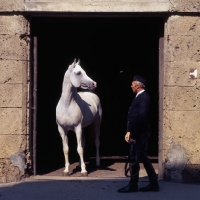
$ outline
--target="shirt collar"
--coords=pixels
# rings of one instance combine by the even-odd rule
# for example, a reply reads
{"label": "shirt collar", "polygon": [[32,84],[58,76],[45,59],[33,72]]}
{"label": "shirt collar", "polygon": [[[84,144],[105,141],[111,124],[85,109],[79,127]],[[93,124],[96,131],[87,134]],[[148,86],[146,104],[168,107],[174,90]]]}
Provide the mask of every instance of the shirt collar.
{"label": "shirt collar", "polygon": [[144,92],[145,90],[144,89],[142,90],[136,94],[136,97],[140,94]]}

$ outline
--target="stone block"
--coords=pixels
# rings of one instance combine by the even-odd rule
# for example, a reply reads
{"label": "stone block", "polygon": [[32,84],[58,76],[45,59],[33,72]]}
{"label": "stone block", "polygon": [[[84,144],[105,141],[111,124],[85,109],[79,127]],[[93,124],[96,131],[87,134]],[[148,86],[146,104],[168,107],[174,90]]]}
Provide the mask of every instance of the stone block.
{"label": "stone block", "polygon": [[[171,143],[174,142],[178,145],[182,146],[180,147],[186,150],[187,159],[187,163],[194,164],[200,164],[199,152],[200,150],[199,140],[190,139],[186,139],[181,140],[176,138],[172,138],[170,142],[168,141],[164,141],[164,143],[167,143],[166,147],[168,148],[164,149],[163,150],[163,159],[165,164],[171,159],[169,154],[168,156],[168,154],[170,147]],[[173,162],[176,163],[180,163],[180,161],[176,161],[181,157],[179,156],[175,157],[175,152],[174,155],[174,159],[178,159]],[[168,167],[166,166],[166,168],[170,168]],[[186,140],[188,141],[186,142],[185,140]],[[176,154],[179,155],[179,154],[180,153]],[[173,163],[172,160],[171,163]],[[172,166],[172,165],[173,164],[169,165]]]}
{"label": "stone block", "polygon": [[17,182],[22,180],[23,176],[18,167],[13,165],[10,161],[7,161],[7,166],[6,181],[8,183],[13,182]]}
{"label": "stone block", "polygon": [[192,45],[192,40],[190,44],[189,43],[188,41],[188,57],[190,60],[191,61],[197,62],[200,63],[200,41],[199,32],[194,36],[193,37],[193,43]]}
{"label": "stone block", "polygon": [[26,67],[26,65],[27,63],[22,61],[4,60],[0,60],[0,72],[1,70],[0,82],[1,84],[10,83],[23,83],[22,76],[23,78],[23,71]]}
{"label": "stone block", "polygon": [[10,160],[11,159],[0,159],[0,183],[4,183],[15,182],[21,181],[24,177],[24,173],[21,172],[19,168],[20,167],[15,166]]}
{"label": "stone block", "polygon": [[17,34],[21,35],[22,34],[28,34],[29,32],[29,22],[21,15],[11,15],[7,16],[0,16],[0,34],[6,34],[10,35],[13,34],[13,35]]}
{"label": "stone block", "polygon": [[[187,144],[188,142],[188,140],[200,139],[200,132],[199,127],[200,119],[198,120],[200,112],[198,111],[165,111],[164,122],[164,132],[163,139],[164,141],[168,141],[170,142],[175,138],[180,141],[182,143],[184,139]],[[179,142],[177,141],[176,141],[174,142]]]}
{"label": "stone block", "polygon": [[186,0],[170,0],[170,9],[168,9],[172,12],[200,12],[200,1],[198,0],[188,0],[190,1]]}
{"label": "stone block", "polygon": [[8,158],[14,154],[18,152],[24,151],[26,148],[27,141],[27,136],[25,135],[0,135],[0,146],[1,144],[0,158]]}
{"label": "stone block", "polygon": [[15,182],[19,181],[23,179],[23,173],[21,173],[18,167],[13,165],[11,161],[8,159],[0,159],[0,183],[4,183]]}
{"label": "stone block", "polygon": [[0,35],[0,47],[1,45],[0,52],[0,59],[11,60],[22,60],[24,61],[29,59],[29,42],[28,44],[25,40],[21,39],[19,35],[14,36],[8,35]]}
{"label": "stone block", "polygon": [[0,159],[0,183],[6,183],[6,171],[7,167],[6,163],[6,159]]}
{"label": "stone block", "polygon": [[167,157],[166,157],[168,149],[170,148],[170,145],[171,139],[166,140],[165,138],[163,141],[163,149],[162,153],[163,157],[163,163],[167,161],[166,160]]}
{"label": "stone block", "polygon": [[[0,177],[3,177],[5,175],[6,167],[6,159],[0,159]],[[2,182],[1,180],[0,182]]]}
{"label": "stone block", "polygon": [[0,12],[4,12],[9,11],[7,12],[11,11],[9,12],[18,11],[23,11],[25,10],[24,5],[24,0],[16,0],[18,1],[14,0],[1,0],[0,7]]}
{"label": "stone block", "polygon": [[165,111],[164,122],[163,143],[163,153],[165,158],[168,151],[173,143],[181,145],[182,148],[186,149],[188,157],[188,162],[190,162],[194,164],[200,164],[200,159],[199,155],[200,149],[200,142],[199,144],[200,136],[200,132],[199,127],[200,121],[199,116],[200,112],[198,111]]}
{"label": "stone block", "polygon": [[0,97],[0,107],[22,107],[22,97],[23,99],[22,92],[22,84],[0,84],[0,92],[1,90]]}
{"label": "stone block", "polygon": [[165,29],[166,27],[165,33],[166,31],[166,35],[173,36],[178,36],[182,35],[183,36],[194,35],[194,36],[200,32],[200,18],[197,16],[184,16],[172,15],[174,16],[170,16],[168,20]]}
{"label": "stone block", "polygon": [[6,183],[6,177],[4,176],[0,176],[0,183]]}
{"label": "stone block", "polygon": [[200,160],[199,153],[200,150],[199,139],[197,140],[198,139],[194,139],[192,140],[188,140],[188,143],[184,142],[183,144],[185,145],[182,145],[186,148],[187,148],[188,159],[188,163],[193,164],[200,164]]}
{"label": "stone block", "polygon": [[[165,73],[164,80],[164,85],[171,86],[189,86],[200,85],[200,63],[191,61],[189,62],[165,62],[164,75]],[[190,77],[190,70],[192,69],[197,69],[198,74],[197,79],[195,77],[194,79]]]}
{"label": "stone block", "polygon": [[[181,110],[186,111],[186,110],[191,111],[200,111],[200,87],[165,87],[164,92],[164,101],[163,99],[164,105],[164,109],[168,110],[181,111]],[[192,120],[194,119],[193,114],[194,116],[194,113],[190,115],[190,119]],[[189,115],[189,112],[188,113]]]}
{"label": "stone block", "polygon": [[[11,138],[13,134],[15,135],[24,134],[26,133],[25,130],[23,132],[22,123],[22,109],[20,108],[0,108],[0,115],[1,129],[0,134],[3,135],[12,135],[10,136]],[[3,147],[2,148],[3,150]]]}
{"label": "stone block", "polygon": [[164,50],[164,60],[165,62],[170,61],[168,62],[179,61],[185,62],[194,61],[199,62],[200,60],[200,47],[199,49],[200,43],[200,38],[197,38],[197,36],[165,36],[165,46],[166,48]]}

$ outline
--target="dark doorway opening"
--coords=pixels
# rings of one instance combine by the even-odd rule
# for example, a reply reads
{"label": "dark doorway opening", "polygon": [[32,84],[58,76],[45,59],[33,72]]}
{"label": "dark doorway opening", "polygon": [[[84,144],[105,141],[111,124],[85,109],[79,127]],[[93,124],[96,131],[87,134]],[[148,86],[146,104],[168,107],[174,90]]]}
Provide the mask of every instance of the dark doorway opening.
{"label": "dark doorway opening", "polygon": [[[61,94],[63,77],[69,65],[73,62],[74,58],[80,59],[83,68],[91,78],[97,82],[98,86],[94,92],[99,96],[102,104],[103,112],[103,116],[100,139],[101,143],[100,148],[100,156],[122,156],[127,155],[128,147],[124,141],[124,137],[126,129],[126,118],[128,109],[134,96],[130,87],[133,75],[139,74],[145,77],[147,81],[146,91],[151,96],[151,114],[150,119],[152,134],[149,140],[149,156],[158,156],[158,99],[159,47],[159,32],[163,24],[163,18],[133,18],[129,17],[121,18],[85,18],[34,18],[32,22],[32,34],[37,36],[38,40],[38,105],[37,128],[37,173],[42,173],[46,171],[50,171],[64,166],[64,158],[61,139],[57,129],[55,114],[55,109]],[[79,159],[76,149],[76,139],[74,133],[68,133],[70,150],[69,157],[71,163]],[[95,148],[88,142],[86,142],[85,157],[95,156]]]}

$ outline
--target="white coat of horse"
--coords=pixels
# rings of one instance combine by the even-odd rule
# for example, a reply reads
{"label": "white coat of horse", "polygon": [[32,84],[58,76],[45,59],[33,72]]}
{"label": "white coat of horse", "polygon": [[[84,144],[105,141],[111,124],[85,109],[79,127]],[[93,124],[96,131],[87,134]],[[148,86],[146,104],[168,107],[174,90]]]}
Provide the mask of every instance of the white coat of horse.
{"label": "white coat of horse", "polygon": [[87,126],[92,124],[94,126],[96,151],[96,166],[100,166],[99,149],[100,142],[99,141],[100,129],[102,114],[102,110],[100,101],[97,95],[89,91],[81,92],[77,92],[77,88],[80,87],[86,89],[92,90],[98,86],[91,78],[87,76],[86,72],[81,68],[79,61],[76,64],[76,59],[68,68],[68,69],[65,73],[62,88],[62,93],[59,101],[56,108],[56,121],[58,126],[58,130],[62,139],[64,155],[65,157],[65,168],[62,175],[69,175],[69,165],[68,154],[69,150],[67,133],[70,129],[75,132],[77,140],[77,151],[80,157],[81,175],[87,175],[87,173],[83,157],[83,154],[85,142],[84,134],[82,129]]}

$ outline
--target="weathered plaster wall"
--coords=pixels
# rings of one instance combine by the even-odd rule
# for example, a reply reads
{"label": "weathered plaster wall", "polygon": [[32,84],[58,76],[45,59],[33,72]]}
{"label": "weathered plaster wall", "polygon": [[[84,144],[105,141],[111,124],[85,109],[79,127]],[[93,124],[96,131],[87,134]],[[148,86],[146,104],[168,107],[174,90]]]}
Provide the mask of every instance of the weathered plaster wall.
{"label": "weathered plaster wall", "polygon": [[[200,90],[200,17],[171,15],[167,20],[165,28],[165,45],[164,68],[164,113],[163,142],[163,161],[165,164],[165,177],[168,179],[180,181],[196,181],[200,180],[200,155],[199,157],[200,148]],[[196,79],[190,78],[190,69],[197,69],[198,75]]]}
{"label": "weathered plaster wall", "polygon": [[[29,59],[29,22],[21,15],[16,15],[12,14],[4,15],[0,13],[0,84],[0,148],[1,146],[0,155],[0,182],[10,182],[19,180],[23,177],[25,165],[25,158],[27,159],[27,163],[29,163],[28,140],[28,101],[28,93],[29,83],[28,79]],[[0,7],[11,9],[19,5],[15,5],[13,1],[6,1],[5,5]],[[8,7],[6,5],[11,2]]]}

